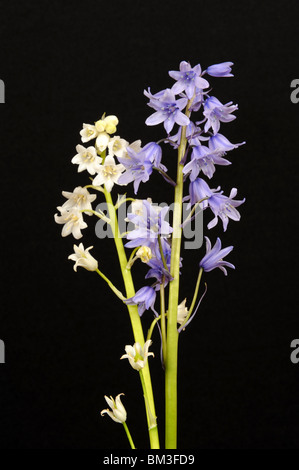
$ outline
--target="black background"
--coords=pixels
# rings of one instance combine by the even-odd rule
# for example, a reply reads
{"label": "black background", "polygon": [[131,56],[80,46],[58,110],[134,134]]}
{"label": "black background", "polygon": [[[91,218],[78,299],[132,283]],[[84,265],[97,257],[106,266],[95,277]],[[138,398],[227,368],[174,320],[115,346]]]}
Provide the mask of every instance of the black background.
{"label": "black background", "polygon": [[[222,128],[224,134],[234,142],[246,140],[247,144],[230,154],[233,166],[217,168],[213,188],[220,184],[227,194],[233,185],[238,188],[240,198],[247,197],[239,224],[231,222],[224,236],[219,226],[209,233],[213,241],[220,234],[224,244],[236,246],[229,259],[238,267],[225,278],[220,271],[207,274],[208,291],[198,315],[181,337],[179,367],[179,448],[226,449],[299,448],[299,365],[290,362],[290,342],[299,335],[297,300],[297,193],[299,106],[290,101],[290,82],[299,76],[298,43],[298,2],[234,1],[145,2],[140,1],[108,2],[96,1],[74,2],[49,1],[10,2],[1,7],[0,77],[6,84],[6,103],[0,106],[1,132],[1,237],[2,257],[0,337],[6,344],[6,364],[0,366],[0,446],[4,449],[114,449],[128,446],[122,427],[98,413],[106,406],[103,396],[125,392],[124,403],[128,412],[128,424],[139,448],[148,446],[139,378],[125,361],[119,362],[125,344],[132,344],[133,340],[127,312],[97,275],[80,269],[75,273],[67,256],[72,252],[73,238],[60,238],[60,227],[54,223],[55,207],[63,203],[61,190],[72,191],[75,186],[88,184],[88,173],[78,174],[71,162],[83,122],[92,123],[105,112],[119,116],[118,134],[130,141],[141,138],[144,143],[164,137],[163,127],[148,128],[143,124],[150,112],[142,90],[150,86],[154,93],[173,84],[167,70],[177,70],[181,59],[205,66],[228,60],[234,62],[234,79],[211,79],[215,94],[223,103],[231,100],[239,104],[238,119]],[[89,225],[82,240],[85,246],[93,245],[102,270],[120,286],[122,286],[112,240],[98,240],[94,234],[95,219],[88,219]],[[150,358],[161,437],[163,439],[163,375],[158,358],[158,339],[155,335],[155,359]],[[192,296],[197,263],[203,254],[186,253],[181,298]],[[171,201],[171,188],[161,184],[163,180],[155,175],[149,184],[141,186],[139,197],[151,196],[155,202]],[[140,270],[135,287],[142,287],[144,270]],[[174,167],[170,154],[166,163],[171,174]],[[145,331],[152,316],[144,314]]]}

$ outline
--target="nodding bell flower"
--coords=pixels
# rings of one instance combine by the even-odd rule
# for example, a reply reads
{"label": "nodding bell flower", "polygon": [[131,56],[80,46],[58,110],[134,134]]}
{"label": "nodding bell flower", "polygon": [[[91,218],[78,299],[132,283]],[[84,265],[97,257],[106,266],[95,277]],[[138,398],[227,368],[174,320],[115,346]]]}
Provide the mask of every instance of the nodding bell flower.
{"label": "nodding bell flower", "polygon": [[101,415],[102,417],[105,413],[109,415],[112,420],[118,423],[123,423],[125,422],[127,418],[127,414],[126,410],[121,401],[120,396],[125,394],[123,393],[118,394],[114,400],[111,395],[110,398],[106,396],[104,396],[105,399],[108,405],[110,406],[111,410],[107,409],[101,410]]}
{"label": "nodding bell flower", "polygon": [[188,315],[189,311],[187,307],[186,306],[186,299],[187,301],[186,297],[178,306],[177,317],[177,323],[181,325],[184,323]]}
{"label": "nodding bell flower", "polygon": [[138,342],[133,345],[134,346],[126,345],[125,348],[126,354],[122,355],[120,359],[122,359],[127,358],[132,368],[139,371],[140,370],[146,365],[147,359],[150,355],[154,356],[153,352],[148,352],[148,350],[153,341],[149,340],[147,341],[146,341],[143,348],[141,346]]}
{"label": "nodding bell flower", "polygon": [[144,263],[148,263],[151,260],[153,256],[151,248],[146,246],[141,246],[136,253],[136,257],[141,259],[140,260]]}
{"label": "nodding bell flower", "polygon": [[88,247],[87,249],[84,249],[83,243],[80,243],[79,246],[74,245],[73,247],[74,249],[74,253],[69,256],[68,259],[75,261],[74,270],[77,271],[77,267],[80,266],[84,268],[89,271],[96,271],[98,268],[98,263],[96,259],[90,255],[89,251],[94,247],[92,246]]}

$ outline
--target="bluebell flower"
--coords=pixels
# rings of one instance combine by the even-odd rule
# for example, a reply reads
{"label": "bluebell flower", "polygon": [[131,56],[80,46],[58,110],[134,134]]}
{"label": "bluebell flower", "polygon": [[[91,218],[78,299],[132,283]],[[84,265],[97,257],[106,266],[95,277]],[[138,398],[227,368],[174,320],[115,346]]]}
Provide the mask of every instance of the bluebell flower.
{"label": "bluebell flower", "polygon": [[174,93],[170,89],[166,89],[162,94],[151,95],[151,93],[144,91],[145,95],[151,99],[148,105],[157,111],[146,119],[145,123],[149,126],[151,126],[159,124],[163,122],[165,130],[169,134],[173,128],[174,124],[176,123],[181,126],[189,125],[189,119],[181,110],[186,107],[187,103],[187,98],[181,98],[176,100]]}
{"label": "bluebell flower", "polygon": [[[208,198],[212,196],[213,192],[208,185],[204,180],[200,178],[196,178],[195,180],[190,182],[189,187],[189,203],[187,207],[187,209],[201,200],[207,197]],[[200,208],[204,209],[208,207],[208,200],[205,200],[200,203]]]}
{"label": "bluebell flower", "polygon": [[220,126],[220,122],[224,122],[224,123],[233,121],[237,117],[231,114],[231,113],[238,109],[238,105],[234,105],[230,102],[223,104],[215,97],[211,95],[204,103],[204,109],[203,113],[207,120],[204,129],[206,133],[212,126],[214,135],[219,132]]}
{"label": "bluebell flower", "polygon": [[186,94],[189,100],[192,98],[196,90],[201,90],[209,87],[208,81],[201,77],[201,68],[200,64],[199,64],[192,68],[189,62],[183,61],[180,64],[180,71],[169,71],[169,76],[178,81],[173,85],[172,90],[173,94],[178,94],[184,91]]}
{"label": "bluebell flower", "polygon": [[151,258],[147,264],[150,268],[148,272],[145,277],[146,279],[154,277],[157,281],[156,290],[160,290],[160,286],[163,282],[164,287],[173,279],[170,274],[171,252],[171,247],[168,241],[163,238],[160,240],[164,258],[167,268],[164,265],[161,254],[159,244],[157,239],[151,247],[152,252],[155,256]]}
{"label": "bluebell flower", "polygon": [[153,170],[154,163],[154,158],[155,156],[153,151],[148,152],[145,145],[145,147],[137,152],[128,146],[127,148],[127,153],[126,157],[118,157],[119,162],[122,163],[126,170],[118,179],[118,184],[122,185],[126,185],[134,180],[134,191],[136,195],[141,182],[147,182]]}
{"label": "bluebell flower", "polygon": [[223,226],[225,232],[230,218],[235,221],[240,221],[240,214],[236,208],[245,202],[245,198],[242,200],[233,200],[237,193],[237,189],[232,187],[229,197],[226,196],[221,193],[214,193],[209,197],[208,202],[210,208],[216,217],[206,226],[210,229],[217,225],[218,221],[218,217],[222,220]]}
{"label": "bluebell flower", "polygon": [[150,246],[158,240],[158,236],[167,238],[172,231],[171,225],[165,220],[166,215],[169,210],[169,206],[164,206],[163,208],[153,205],[149,200],[142,200],[142,209],[137,211],[139,213],[128,213],[127,219],[135,225],[135,229],[127,234],[127,239],[130,240],[125,246],[130,248],[140,246]]}
{"label": "bluebell flower", "polygon": [[210,137],[209,142],[209,148],[212,150],[218,150],[226,152],[234,149],[239,147],[240,146],[245,144],[245,141],[241,143],[235,144],[231,143],[225,136],[219,133],[216,134]]}
{"label": "bluebell flower", "polygon": [[151,309],[156,313],[154,309],[154,306],[156,298],[156,292],[153,288],[149,286],[145,286],[138,290],[134,296],[125,300],[124,302],[128,305],[136,305],[138,306],[138,310],[139,316],[142,316],[145,310]]}
{"label": "bluebell flower", "polygon": [[183,171],[184,174],[188,174],[190,171],[190,180],[193,181],[196,179],[201,170],[208,178],[212,178],[215,171],[215,164],[222,165],[227,165],[231,164],[231,162],[221,157],[225,152],[218,150],[212,150],[205,146],[200,145],[193,148],[191,156],[191,161],[184,166]]}
{"label": "bluebell flower", "polygon": [[208,272],[216,268],[220,268],[227,276],[227,272],[225,266],[230,268],[235,269],[234,265],[222,259],[229,254],[232,250],[234,246],[230,246],[226,248],[221,249],[221,240],[218,238],[213,248],[211,248],[211,243],[208,237],[205,237],[206,241],[206,255],[202,259],[199,264],[199,265],[204,271]]}
{"label": "bluebell flower", "polygon": [[[191,121],[190,122],[186,127],[186,137],[190,146],[196,146],[201,145],[201,141],[206,141],[211,137],[207,137],[202,135],[203,131],[202,129]],[[180,126],[177,133],[169,138],[170,139],[170,143],[174,148],[178,148],[179,144],[180,146],[181,132],[182,128]]]}
{"label": "bluebell flower", "polygon": [[234,64],[231,62],[224,62],[216,64],[215,64],[208,67],[206,71],[210,76],[217,77],[231,77],[235,76],[231,73],[231,68]]}

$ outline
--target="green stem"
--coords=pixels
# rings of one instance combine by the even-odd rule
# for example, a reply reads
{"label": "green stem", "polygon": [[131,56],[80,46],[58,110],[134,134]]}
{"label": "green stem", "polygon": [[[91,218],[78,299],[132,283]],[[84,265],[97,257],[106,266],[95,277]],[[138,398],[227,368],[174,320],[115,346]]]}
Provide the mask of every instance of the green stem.
{"label": "green stem", "polygon": [[166,329],[165,308],[165,295],[164,282],[164,278],[163,276],[162,283],[160,286],[160,303],[161,323],[162,344],[163,357],[163,361],[165,365],[166,357],[167,346],[166,343]]}
{"label": "green stem", "polygon": [[[126,268],[128,263],[122,239],[120,235],[116,211],[110,193],[104,188],[104,192],[108,208],[109,216],[112,224],[110,224],[114,238],[115,245],[117,250],[119,261],[127,295],[128,298],[135,296],[135,291],[132,277],[131,270]],[[139,342],[142,348],[144,344],[144,338],[142,326],[137,306],[135,305],[127,305],[133,331],[135,342]],[[144,386],[147,392],[147,397],[151,410],[155,415],[155,407],[150,373],[148,363],[147,363],[143,370]],[[154,428],[148,419],[149,436],[152,449],[159,449],[159,438],[157,424]]]}
{"label": "green stem", "polygon": [[148,331],[146,341],[150,340],[153,332],[153,330],[157,322],[161,319],[161,315],[160,315],[154,319]]}
{"label": "green stem", "polygon": [[133,440],[127,425],[126,422],[123,422],[123,425],[129,441],[130,445],[132,449],[136,449],[135,445],[134,444]]}
{"label": "green stem", "polygon": [[[185,153],[187,141],[186,136],[186,125],[181,128],[181,138],[178,150],[177,171],[177,178],[174,196],[173,231],[172,237],[171,266],[170,272],[173,279],[170,283],[169,288],[169,298],[167,322],[167,353],[165,375],[165,445],[166,449],[177,449],[177,369],[178,347],[177,314],[179,295],[179,271],[182,228],[181,229],[182,216],[183,182],[183,165],[180,163]],[[188,101],[185,114],[189,117],[191,113],[190,109],[193,99]]]}
{"label": "green stem", "polygon": [[111,289],[122,301],[126,300],[126,299],[123,295],[114,285],[99,269],[94,270],[105,280]]}

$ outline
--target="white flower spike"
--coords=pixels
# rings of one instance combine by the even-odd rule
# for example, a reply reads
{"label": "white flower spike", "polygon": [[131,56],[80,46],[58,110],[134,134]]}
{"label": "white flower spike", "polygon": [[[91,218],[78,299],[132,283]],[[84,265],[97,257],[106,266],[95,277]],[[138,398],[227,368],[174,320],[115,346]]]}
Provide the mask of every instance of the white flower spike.
{"label": "white flower spike", "polygon": [[94,247],[92,246],[91,246],[86,249],[84,249],[84,247],[82,243],[80,243],[79,246],[75,245],[73,245],[74,253],[69,256],[68,259],[70,259],[75,262],[74,267],[74,269],[77,273],[77,266],[82,267],[87,270],[90,271],[96,271],[98,268],[98,263],[96,259],[90,255],[89,251]]}
{"label": "white flower spike", "polygon": [[114,156],[118,158],[124,158],[127,153],[127,147],[129,146],[129,142],[124,139],[123,139],[118,136],[113,136],[115,137],[111,138],[108,144],[108,151],[109,155]]}
{"label": "white flower spike", "polygon": [[106,396],[104,397],[108,405],[110,406],[111,410],[107,409],[102,410],[101,412],[101,416],[102,416],[106,413],[109,415],[112,420],[118,423],[123,423],[125,422],[127,418],[127,414],[126,410],[121,401],[120,396],[125,394],[122,393],[118,395],[117,395],[114,401],[111,395],[110,398]]}
{"label": "white flower spike", "polygon": [[131,345],[126,345],[125,348],[126,354],[122,355],[120,359],[122,359],[127,358],[132,368],[139,371],[140,370],[146,365],[147,359],[150,355],[154,356],[153,352],[148,352],[148,350],[153,341],[149,340],[145,342],[143,349],[142,348],[139,342],[135,343],[132,347]]}
{"label": "white flower spike", "polygon": [[[96,195],[90,194],[86,188],[80,186],[75,188],[73,192],[62,191],[62,194],[67,200],[62,207],[63,210],[70,211],[77,209],[81,211],[92,210],[91,203],[96,199]],[[93,214],[87,212],[88,216]]]}
{"label": "white flower spike", "polygon": [[115,160],[112,156],[108,155],[105,159],[104,163],[100,167],[100,169],[97,176],[94,178],[93,183],[94,186],[100,186],[104,184],[107,191],[111,192],[113,186],[118,180],[121,174],[124,170],[124,166],[121,164],[115,164]]}
{"label": "white flower spike", "polygon": [[98,133],[95,126],[93,125],[83,123],[83,129],[80,131],[81,139],[83,143],[87,142],[97,137]]}

